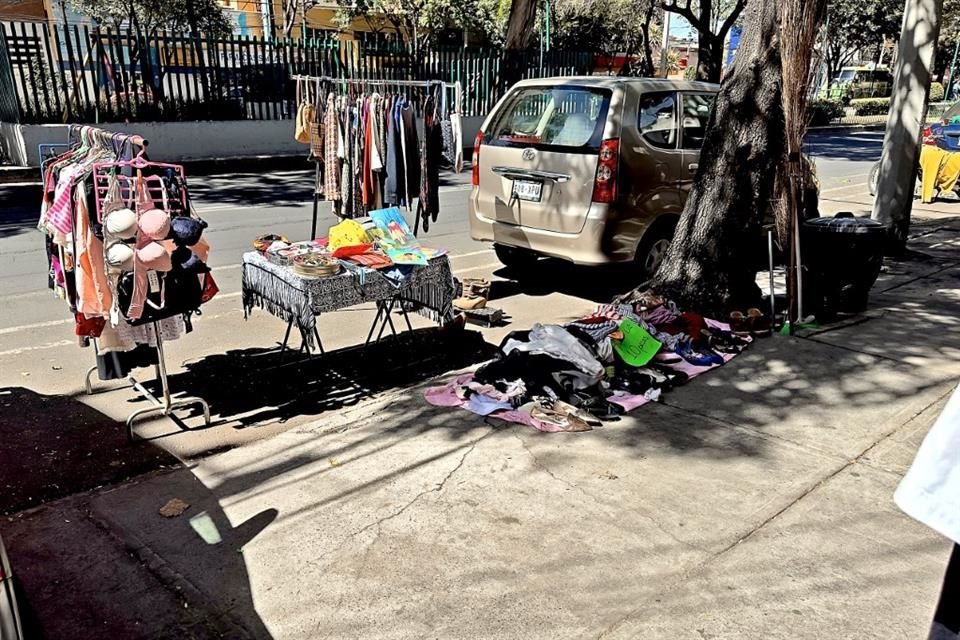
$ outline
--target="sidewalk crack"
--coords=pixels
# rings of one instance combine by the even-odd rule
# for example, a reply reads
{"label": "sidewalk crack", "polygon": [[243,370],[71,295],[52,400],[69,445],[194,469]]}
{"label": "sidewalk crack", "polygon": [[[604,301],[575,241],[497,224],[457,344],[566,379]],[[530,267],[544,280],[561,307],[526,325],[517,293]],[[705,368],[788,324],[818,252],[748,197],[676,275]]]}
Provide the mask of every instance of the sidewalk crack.
{"label": "sidewalk crack", "polygon": [[377,519],[345,537],[336,547],[320,556],[310,564],[315,564],[341,551],[350,541],[375,528],[377,529],[374,538],[368,546],[368,550],[380,535],[383,523],[398,517],[408,510],[428,494],[441,492],[447,483],[463,466],[470,455],[482,441],[494,434],[496,430],[491,431],[473,441],[454,467],[438,482],[433,487],[423,490],[398,509],[389,514]]}

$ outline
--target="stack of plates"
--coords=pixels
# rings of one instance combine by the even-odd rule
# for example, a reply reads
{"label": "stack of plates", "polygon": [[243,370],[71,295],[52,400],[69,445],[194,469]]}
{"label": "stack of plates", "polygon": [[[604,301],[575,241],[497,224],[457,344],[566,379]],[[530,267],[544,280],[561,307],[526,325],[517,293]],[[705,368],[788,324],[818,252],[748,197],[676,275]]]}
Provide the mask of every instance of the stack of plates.
{"label": "stack of plates", "polygon": [[341,271],[341,265],[339,260],[329,255],[314,252],[312,253],[296,256],[293,260],[293,271],[298,275],[304,277],[313,277],[318,278],[336,275]]}

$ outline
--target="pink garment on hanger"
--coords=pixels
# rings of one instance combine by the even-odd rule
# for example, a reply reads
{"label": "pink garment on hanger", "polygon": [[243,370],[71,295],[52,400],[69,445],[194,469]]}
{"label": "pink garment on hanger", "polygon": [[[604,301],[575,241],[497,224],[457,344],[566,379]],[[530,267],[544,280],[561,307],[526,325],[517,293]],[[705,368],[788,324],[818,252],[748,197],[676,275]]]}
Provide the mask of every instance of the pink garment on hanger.
{"label": "pink garment on hanger", "polygon": [[68,166],[62,170],[55,189],[55,193],[53,201],[43,213],[39,225],[43,229],[52,229],[64,235],[70,234],[72,230],[71,219],[73,212],[73,189],[78,168],[73,166]]}

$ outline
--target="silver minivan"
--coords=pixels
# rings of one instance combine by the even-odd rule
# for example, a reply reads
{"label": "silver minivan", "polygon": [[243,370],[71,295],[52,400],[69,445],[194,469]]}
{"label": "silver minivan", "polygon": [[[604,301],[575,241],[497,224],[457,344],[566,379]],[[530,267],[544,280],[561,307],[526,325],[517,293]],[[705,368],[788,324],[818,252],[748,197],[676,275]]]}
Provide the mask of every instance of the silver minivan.
{"label": "silver minivan", "polygon": [[715,84],[645,78],[588,76],[525,80],[513,86],[487,117],[474,141],[473,186],[469,206],[471,235],[475,240],[492,242],[500,261],[509,266],[524,266],[545,255],[587,265],[636,261],[643,274],[653,274],[668,247],[697,170],[700,149],[718,88]]}

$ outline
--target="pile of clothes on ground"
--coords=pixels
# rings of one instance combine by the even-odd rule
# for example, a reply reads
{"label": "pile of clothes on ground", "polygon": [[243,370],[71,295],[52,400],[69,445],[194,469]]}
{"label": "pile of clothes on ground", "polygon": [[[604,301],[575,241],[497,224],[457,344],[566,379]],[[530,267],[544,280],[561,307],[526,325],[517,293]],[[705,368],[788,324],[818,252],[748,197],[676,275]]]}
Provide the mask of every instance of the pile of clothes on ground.
{"label": "pile of clothes on ground", "polygon": [[659,397],[665,391],[726,362],[745,349],[752,339],[747,331],[732,332],[729,325],[689,312],[681,312],[675,304],[650,290],[633,296],[630,303],[601,305],[593,314],[563,326],[536,324],[529,331],[514,331],[502,341],[497,358],[481,366],[474,374],[466,374],[443,386],[426,390],[426,400],[436,406],[460,407],[477,414],[523,424],[548,432],[589,430]]}

